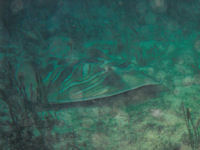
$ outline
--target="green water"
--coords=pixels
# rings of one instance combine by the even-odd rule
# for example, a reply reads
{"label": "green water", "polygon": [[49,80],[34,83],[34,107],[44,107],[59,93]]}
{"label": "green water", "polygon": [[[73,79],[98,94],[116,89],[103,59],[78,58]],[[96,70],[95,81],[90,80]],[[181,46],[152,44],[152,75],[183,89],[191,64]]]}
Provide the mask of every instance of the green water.
{"label": "green water", "polygon": [[200,92],[200,26],[200,0],[86,0],[0,0],[0,150],[196,150],[200,149]]}

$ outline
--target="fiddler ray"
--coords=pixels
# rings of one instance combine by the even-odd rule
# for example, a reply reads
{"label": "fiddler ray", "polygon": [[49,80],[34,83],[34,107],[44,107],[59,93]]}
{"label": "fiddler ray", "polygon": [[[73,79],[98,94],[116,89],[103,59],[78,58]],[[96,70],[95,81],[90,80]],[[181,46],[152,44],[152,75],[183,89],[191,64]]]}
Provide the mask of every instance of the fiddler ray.
{"label": "fiddler ray", "polygon": [[[94,106],[109,105],[113,103],[123,102],[125,104],[138,103],[154,97],[159,93],[167,89],[158,82],[154,80],[149,76],[135,69],[133,69],[134,67],[130,65],[125,67],[120,68],[113,65],[103,66],[100,67],[94,63],[82,63],[78,62],[69,66],[64,65],[60,67],[50,67],[50,71],[47,70],[48,66],[43,70],[33,69],[33,72],[24,70],[31,67],[21,67],[26,73],[31,72],[25,77],[30,77],[29,82],[34,80],[37,84],[31,88],[35,90],[45,94],[41,95],[43,101],[34,100],[30,102],[39,109],[45,109],[49,110],[54,109],[62,109],[72,107],[83,107]],[[37,74],[33,76],[34,72]]]}

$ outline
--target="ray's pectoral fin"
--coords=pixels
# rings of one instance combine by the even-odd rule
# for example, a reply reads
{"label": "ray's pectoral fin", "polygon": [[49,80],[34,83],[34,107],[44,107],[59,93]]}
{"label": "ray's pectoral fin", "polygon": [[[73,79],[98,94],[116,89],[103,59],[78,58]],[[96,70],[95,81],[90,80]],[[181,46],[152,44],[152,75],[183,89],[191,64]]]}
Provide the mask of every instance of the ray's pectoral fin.
{"label": "ray's pectoral fin", "polygon": [[99,98],[91,99],[83,101],[71,102],[62,103],[58,103],[48,104],[43,107],[46,109],[62,109],[72,107],[84,107],[97,106],[108,105],[112,105],[115,103],[122,103],[126,105],[132,104],[143,103],[143,102],[156,97],[161,93],[169,90],[165,87],[161,85],[157,84],[148,84],[150,85],[146,85],[120,93],[115,95]]}

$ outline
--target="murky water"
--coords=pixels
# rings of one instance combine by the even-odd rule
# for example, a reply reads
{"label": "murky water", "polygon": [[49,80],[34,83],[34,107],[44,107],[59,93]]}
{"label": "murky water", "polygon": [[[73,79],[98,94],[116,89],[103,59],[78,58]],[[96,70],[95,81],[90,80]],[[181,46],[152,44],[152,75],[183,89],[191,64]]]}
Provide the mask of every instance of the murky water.
{"label": "murky water", "polygon": [[0,149],[5,150],[115,150],[198,150],[200,146],[200,134],[199,130],[200,122],[200,97],[200,37],[199,30],[200,0],[178,0],[174,1],[166,0],[67,0],[0,0]]}

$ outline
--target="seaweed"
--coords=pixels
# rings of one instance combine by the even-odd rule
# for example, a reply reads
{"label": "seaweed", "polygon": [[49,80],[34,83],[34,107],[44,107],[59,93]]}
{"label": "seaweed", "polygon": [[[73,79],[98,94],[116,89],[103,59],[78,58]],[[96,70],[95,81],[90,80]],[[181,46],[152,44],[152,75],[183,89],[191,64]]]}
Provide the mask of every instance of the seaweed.
{"label": "seaweed", "polygon": [[186,126],[188,133],[190,146],[191,146],[193,150],[197,150],[200,146],[200,129],[199,131],[200,125],[200,118],[195,122],[193,118],[192,117],[190,109],[185,107],[183,103],[182,102],[182,107],[181,105],[183,113]]}
{"label": "seaweed", "polygon": [[[47,130],[52,130],[52,129],[56,122],[55,116],[53,116],[50,112],[46,112],[46,116],[44,117],[40,115],[37,111],[35,105],[32,103],[33,99],[32,93],[30,97],[27,93],[27,89],[30,89],[24,83],[24,79],[23,75],[16,75],[16,71],[13,63],[10,62],[8,57],[4,57],[1,63],[0,81],[1,85],[0,90],[0,101],[7,105],[8,110],[7,118],[7,123],[0,115],[0,125],[1,123],[0,137],[1,141],[4,141],[4,145],[0,145],[3,149],[6,145],[12,150],[20,150],[27,149],[25,150],[34,149],[38,149],[36,148],[47,150],[52,149],[53,145],[52,146],[53,142],[47,144],[45,141],[45,137],[47,133]],[[38,86],[36,92],[37,98],[37,105],[43,105],[45,99],[46,91],[42,87],[41,78],[39,74],[37,74],[37,78]],[[35,135],[35,132],[39,132],[39,135]],[[9,130],[5,130],[4,128],[9,128]],[[7,113],[4,113],[4,118]]]}

